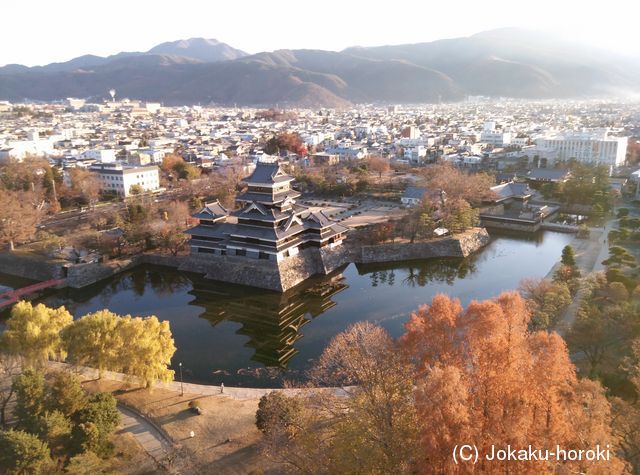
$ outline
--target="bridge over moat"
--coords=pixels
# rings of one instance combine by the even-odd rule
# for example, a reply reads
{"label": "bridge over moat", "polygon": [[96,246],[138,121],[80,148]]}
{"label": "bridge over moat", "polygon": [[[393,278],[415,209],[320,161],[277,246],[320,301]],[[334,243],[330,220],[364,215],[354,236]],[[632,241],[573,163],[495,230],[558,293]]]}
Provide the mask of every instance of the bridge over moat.
{"label": "bridge over moat", "polygon": [[40,282],[27,286],[18,289],[14,289],[0,294],[0,310],[17,302],[20,298],[41,290],[62,285],[66,282],[66,279],[51,279],[46,281]]}

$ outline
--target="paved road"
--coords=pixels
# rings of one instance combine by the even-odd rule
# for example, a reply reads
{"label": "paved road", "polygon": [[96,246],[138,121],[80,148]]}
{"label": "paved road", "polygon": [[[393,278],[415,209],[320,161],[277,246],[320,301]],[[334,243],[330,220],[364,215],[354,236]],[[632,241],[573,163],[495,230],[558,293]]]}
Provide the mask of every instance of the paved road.
{"label": "paved road", "polygon": [[120,405],[118,407],[121,417],[122,432],[127,432],[132,434],[143,448],[152,458],[158,462],[167,457],[172,446],[171,442],[157,429],[145,419],[134,412]]}
{"label": "paved road", "polygon": [[[583,277],[592,272],[604,271],[607,268],[601,262],[609,257],[607,237],[610,230],[614,228],[615,221],[615,217],[610,217],[607,221],[605,228],[591,228],[591,234],[589,239],[580,240],[576,237],[571,244],[575,251],[576,265],[580,270]],[[575,321],[579,309],[582,302],[590,293],[589,289],[580,288],[577,293],[572,302],[560,317],[556,325],[557,330],[562,336],[569,330]]]}

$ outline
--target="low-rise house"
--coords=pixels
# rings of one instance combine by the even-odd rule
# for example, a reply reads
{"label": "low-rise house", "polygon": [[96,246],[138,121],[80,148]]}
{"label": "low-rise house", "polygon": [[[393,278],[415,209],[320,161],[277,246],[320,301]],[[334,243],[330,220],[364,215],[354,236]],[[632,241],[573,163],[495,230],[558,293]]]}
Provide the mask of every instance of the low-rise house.
{"label": "low-rise house", "polygon": [[542,183],[557,183],[566,182],[569,178],[571,173],[567,170],[538,168],[535,168],[527,173],[526,179],[531,182]]}
{"label": "low-rise house", "polygon": [[401,197],[401,202],[404,206],[411,207],[415,206],[421,203],[423,199],[425,194],[427,193],[427,189],[422,187],[409,186],[405,191]]}
{"label": "low-rise house", "polygon": [[318,153],[308,156],[313,161],[314,165],[334,165],[338,164],[339,160],[339,156],[335,154],[323,153]]}

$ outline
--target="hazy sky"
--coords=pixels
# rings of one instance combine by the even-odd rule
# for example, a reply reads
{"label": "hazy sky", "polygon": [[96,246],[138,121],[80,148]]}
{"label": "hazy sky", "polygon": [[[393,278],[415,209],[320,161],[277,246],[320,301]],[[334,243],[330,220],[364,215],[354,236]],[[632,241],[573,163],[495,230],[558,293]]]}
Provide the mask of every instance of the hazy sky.
{"label": "hazy sky", "polygon": [[144,51],[161,42],[193,37],[215,38],[250,53],[286,48],[314,48],[339,50],[349,46],[412,43],[461,36],[499,27],[523,27],[545,30],[627,54],[640,55],[640,41],[636,30],[640,20],[640,2],[636,0],[531,0],[527,1],[477,0],[400,0],[376,1],[324,0],[320,1],[290,0],[171,0],[108,0],[4,0],[0,9],[3,22],[0,31],[0,65],[11,63],[34,65],[66,60],[88,53],[104,56],[122,51]]}

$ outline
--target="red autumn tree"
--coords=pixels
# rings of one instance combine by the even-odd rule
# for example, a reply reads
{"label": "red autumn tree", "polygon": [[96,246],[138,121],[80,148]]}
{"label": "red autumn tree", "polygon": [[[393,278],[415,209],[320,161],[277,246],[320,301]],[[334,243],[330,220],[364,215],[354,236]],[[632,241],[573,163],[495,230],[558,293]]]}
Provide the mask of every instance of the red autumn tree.
{"label": "red autumn tree", "polygon": [[[453,464],[452,453],[456,444],[473,443],[483,455],[491,452],[491,446],[536,447],[554,450],[557,444],[566,449],[593,449],[597,445],[615,445],[610,427],[609,405],[599,384],[588,380],[578,380],[562,337],[554,333],[527,331],[530,315],[524,300],[517,292],[502,293],[497,299],[471,303],[464,311],[458,300],[440,294],[412,315],[406,326],[407,332],[401,341],[405,351],[417,366],[416,395],[417,412],[421,425],[423,450],[429,461],[424,473],[458,473],[465,468]],[[487,461],[481,458],[475,468],[480,473],[502,473],[517,468],[519,473],[540,473],[555,470],[554,462],[532,462],[514,467],[512,462]],[[588,473],[619,473],[625,465],[613,455],[609,462],[564,462],[564,468]]]}
{"label": "red autumn tree", "polygon": [[265,152],[272,155],[279,154],[280,150],[286,150],[297,154],[301,156],[307,156],[307,149],[299,134],[292,132],[284,132],[275,137],[270,138],[265,145]]}

